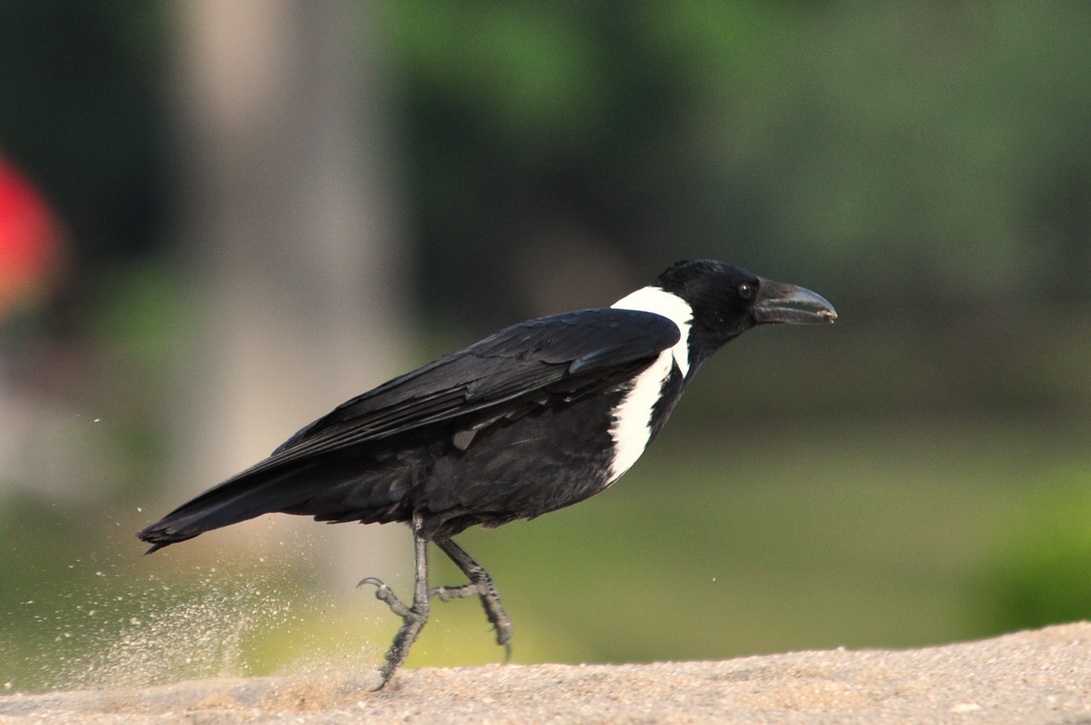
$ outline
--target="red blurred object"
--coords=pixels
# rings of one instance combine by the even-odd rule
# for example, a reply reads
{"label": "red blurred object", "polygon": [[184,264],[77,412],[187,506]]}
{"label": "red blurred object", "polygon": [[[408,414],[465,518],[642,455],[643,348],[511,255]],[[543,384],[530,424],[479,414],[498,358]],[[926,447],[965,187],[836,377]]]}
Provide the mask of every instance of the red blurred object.
{"label": "red blurred object", "polygon": [[61,241],[60,226],[44,198],[19,170],[0,158],[0,322],[18,310],[33,305],[41,300],[59,271],[61,260]]}

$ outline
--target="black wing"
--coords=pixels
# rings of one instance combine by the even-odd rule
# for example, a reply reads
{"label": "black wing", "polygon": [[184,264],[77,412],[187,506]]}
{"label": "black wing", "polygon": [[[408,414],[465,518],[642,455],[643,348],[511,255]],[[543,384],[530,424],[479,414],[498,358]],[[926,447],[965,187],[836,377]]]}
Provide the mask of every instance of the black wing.
{"label": "black wing", "polygon": [[548,388],[568,378],[586,380],[651,359],[678,342],[680,333],[673,321],[659,315],[641,311],[601,308],[545,317],[513,325],[465,349],[452,353],[350,400],[295,434],[247,473],[381,439],[430,424],[481,411]]}

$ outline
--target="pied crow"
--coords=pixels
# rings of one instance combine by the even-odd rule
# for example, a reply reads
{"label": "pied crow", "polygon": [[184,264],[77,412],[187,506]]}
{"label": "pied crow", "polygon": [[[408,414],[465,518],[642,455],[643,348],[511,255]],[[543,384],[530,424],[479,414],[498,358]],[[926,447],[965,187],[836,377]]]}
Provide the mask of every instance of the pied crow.
{"label": "pied crow", "polygon": [[[428,617],[429,601],[479,596],[498,643],[510,651],[511,625],[489,573],[451,538],[472,525],[493,527],[518,519],[528,519],[578,502],[607,488],[632,466],[661,428],[694,374],[713,352],[750,328],[761,324],[834,322],[837,313],[826,299],[801,287],[770,281],[716,260],[680,262],[610,307],[558,314],[519,323],[351,399],[299,431],[262,461],[181,506],[137,534],[155,550],[217,528],[273,512],[312,516],[325,522],[408,523],[414,536],[416,573],[412,604],[404,603],[378,578],[363,579],[403,622],[384,660],[379,690],[404,661]],[[436,544],[468,578],[468,584],[428,589],[427,544]]]}

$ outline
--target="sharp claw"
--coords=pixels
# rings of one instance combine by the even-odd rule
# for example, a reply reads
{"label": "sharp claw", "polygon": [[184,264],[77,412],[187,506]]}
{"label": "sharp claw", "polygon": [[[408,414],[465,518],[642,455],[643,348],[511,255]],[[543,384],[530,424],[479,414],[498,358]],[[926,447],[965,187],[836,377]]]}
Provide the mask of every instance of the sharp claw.
{"label": "sharp claw", "polygon": [[378,588],[383,588],[388,586],[384,582],[379,579],[375,577],[368,577],[361,580],[356,586],[356,588],[360,588],[366,584],[370,584],[374,585]]}
{"label": "sharp claw", "polygon": [[378,578],[372,577],[368,577],[357,583],[357,588],[367,584],[376,586],[375,597],[388,605],[392,612],[406,620],[417,618],[419,615],[411,608],[402,602],[388,585]]}

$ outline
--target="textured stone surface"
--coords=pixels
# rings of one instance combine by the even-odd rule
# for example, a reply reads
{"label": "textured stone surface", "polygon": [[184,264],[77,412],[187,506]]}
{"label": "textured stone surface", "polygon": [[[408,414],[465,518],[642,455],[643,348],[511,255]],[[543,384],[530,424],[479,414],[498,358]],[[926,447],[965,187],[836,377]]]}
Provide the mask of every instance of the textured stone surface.
{"label": "textured stone surface", "polygon": [[340,673],[277,678],[202,680],[139,690],[64,692],[0,697],[0,723],[42,722],[59,723],[238,723],[261,722],[323,723],[378,722],[633,722],[910,723],[914,722],[1003,723],[1091,722],[1091,624],[1077,623],[968,643],[905,651],[812,651],[718,661],[617,665],[517,665],[448,669],[402,670],[386,692],[369,692],[378,676]]}

